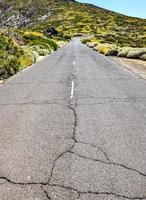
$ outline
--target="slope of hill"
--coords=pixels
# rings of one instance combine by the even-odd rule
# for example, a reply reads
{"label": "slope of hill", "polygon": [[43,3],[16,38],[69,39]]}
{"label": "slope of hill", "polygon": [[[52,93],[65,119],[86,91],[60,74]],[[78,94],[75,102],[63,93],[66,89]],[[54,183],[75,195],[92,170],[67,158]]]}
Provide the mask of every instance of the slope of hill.
{"label": "slope of hill", "polygon": [[[134,18],[130,17],[117,13],[109,11],[105,9],[88,4],[79,3],[73,0],[12,0],[1,0],[0,5],[0,32],[2,32],[1,41],[8,41],[5,45],[0,45],[0,58],[1,60],[0,69],[4,69],[9,68],[8,66],[15,65],[15,61],[19,65],[16,61],[16,51],[13,50],[7,51],[8,47],[7,48],[8,44],[11,44],[10,50],[12,46],[16,46],[19,50],[23,48],[23,54],[24,52],[24,48],[29,47],[29,53],[37,50],[37,53],[43,51],[47,53],[50,49],[54,49],[54,47],[47,46],[53,44],[53,46],[61,40],[65,40],[71,37],[82,34],[87,35],[94,35],[93,39],[95,43],[107,43],[113,45],[117,45],[120,47],[146,47],[146,19]],[[57,34],[53,38],[51,34],[46,34],[53,26]],[[10,61],[3,64],[2,60],[8,55],[6,54],[10,55]],[[10,70],[9,74],[15,73],[15,70]],[[37,48],[36,45],[40,45]],[[4,54],[5,50],[7,52]],[[20,55],[20,51],[18,54]]]}
{"label": "slope of hill", "polygon": [[85,34],[95,34],[95,37],[101,42],[116,43],[117,39],[120,45],[137,47],[138,46],[142,46],[142,47],[146,45],[146,19],[134,18],[126,16],[97,7],[89,4],[84,4],[76,2],[72,0],[57,0],[59,1],[51,0],[20,0],[15,1],[11,0],[6,0],[0,4],[1,16],[1,26],[19,27],[28,29],[29,28],[36,31],[44,31],[44,29],[54,26],[60,32],[65,34],[74,35],[82,33]]}

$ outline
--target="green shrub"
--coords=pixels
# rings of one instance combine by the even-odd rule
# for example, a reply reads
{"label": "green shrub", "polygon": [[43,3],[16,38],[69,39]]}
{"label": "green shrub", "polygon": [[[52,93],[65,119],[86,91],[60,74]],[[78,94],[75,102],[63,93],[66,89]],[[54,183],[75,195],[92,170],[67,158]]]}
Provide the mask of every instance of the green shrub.
{"label": "green shrub", "polygon": [[32,65],[33,62],[34,64],[35,60],[32,54],[30,53],[26,53],[28,54],[25,54],[19,58],[21,69],[22,69],[28,66]]}
{"label": "green shrub", "polygon": [[37,52],[40,53],[38,51],[41,49],[43,49],[43,46],[39,45],[36,45],[32,46],[32,49]]}
{"label": "green shrub", "polygon": [[115,50],[115,49],[114,45],[108,44],[98,44],[96,47],[99,52],[100,53],[106,55],[110,55],[111,50]]}
{"label": "green shrub", "polygon": [[[70,41],[71,39],[71,35],[67,34],[63,34],[62,32],[62,35],[60,34],[60,37],[59,39],[62,40],[60,39]],[[57,37],[55,38],[58,38],[59,36]]]}
{"label": "green shrub", "polygon": [[53,51],[57,50],[58,47],[55,42],[48,40],[33,40],[28,43],[30,46],[38,45],[43,46],[44,49],[48,49],[50,53],[52,49]]}
{"label": "green shrub", "polygon": [[10,55],[7,59],[8,59],[8,62],[11,69],[12,67],[12,71],[14,71],[14,73],[12,73],[12,75],[18,72],[20,68],[20,63],[18,58],[14,55]]}
{"label": "green shrub", "polygon": [[93,50],[98,51],[98,52],[107,56],[117,56],[118,52],[118,49],[115,48],[115,45],[109,44],[104,44],[96,43],[94,40],[93,38],[93,42],[89,43],[86,44],[91,48],[93,48]]}
{"label": "green shrub", "polygon": [[99,53],[107,55],[106,54],[112,49],[110,47],[102,46],[100,47],[98,47],[98,49]]}
{"label": "green shrub", "polygon": [[[0,65],[0,80],[1,78],[5,73],[5,69],[3,65],[2,66],[2,62]],[[1,58],[0,61],[1,62]]]}
{"label": "green shrub", "polygon": [[146,53],[145,53],[139,57],[141,59],[145,61],[146,61]]}
{"label": "green shrub", "polygon": [[73,37],[80,37],[84,35],[81,33],[75,33],[74,32]]}
{"label": "green shrub", "polygon": [[131,49],[132,48],[124,48],[120,50],[117,56],[120,57],[126,57],[129,52]]}
{"label": "green shrub", "polygon": [[85,44],[86,44],[92,41],[90,40],[92,39],[87,38],[89,39],[82,39],[82,43]]}
{"label": "green shrub", "polygon": [[134,48],[126,47],[124,48],[123,48],[119,51],[118,56],[120,57],[135,58],[139,58],[143,60],[146,60],[145,58],[146,54],[146,48]]}
{"label": "green shrub", "polygon": [[41,56],[45,56],[50,53],[48,49],[40,49],[39,52],[40,57]]}
{"label": "green shrub", "polygon": [[2,73],[4,78],[8,78],[8,77],[13,75],[17,73],[20,69],[20,63],[17,57],[13,55],[9,55],[8,57],[4,59],[2,64],[1,69],[2,70],[1,73]]}
{"label": "green shrub", "polygon": [[44,56],[50,53],[51,52],[47,49],[44,49],[43,46],[39,45],[35,45],[34,47],[33,45],[33,49],[41,56]]}
{"label": "green shrub", "polygon": [[21,32],[21,36],[20,36],[22,44],[26,43],[24,44],[27,46],[20,46],[20,45],[16,43],[17,39],[11,36],[9,36],[4,33],[0,34],[0,77],[7,78],[15,74],[20,70],[28,66],[32,65],[32,63],[36,62],[40,55],[44,56],[55,50],[57,50],[58,46],[55,41],[50,39],[46,37],[41,33],[35,32],[29,32],[25,33]]}
{"label": "green shrub", "polygon": [[39,57],[39,53],[35,51],[32,51],[32,54],[34,58],[34,62],[36,62],[37,61]]}
{"label": "green shrub", "polygon": [[146,49],[142,48],[144,49],[140,48],[138,49],[134,49],[128,52],[127,57],[128,58],[139,58],[142,54],[146,53]]}
{"label": "green shrub", "polygon": [[6,47],[8,44],[8,37],[5,37],[7,36],[3,33],[1,34],[0,35],[0,49],[4,49],[2,50],[6,49]]}
{"label": "green shrub", "polygon": [[5,67],[4,63],[5,64],[6,63],[6,59],[3,59],[1,55],[0,62],[0,77],[4,76],[6,72]]}
{"label": "green shrub", "polygon": [[23,35],[24,39],[25,39],[27,44],[31,46],[38,45],[44,46],[43,47],[44,49],[48,49],[51,52],[52,49],[54,51],[58,49],[58,47],[56,43],[52,40],[44,36],[40,33],[34,32],[25,32]]}

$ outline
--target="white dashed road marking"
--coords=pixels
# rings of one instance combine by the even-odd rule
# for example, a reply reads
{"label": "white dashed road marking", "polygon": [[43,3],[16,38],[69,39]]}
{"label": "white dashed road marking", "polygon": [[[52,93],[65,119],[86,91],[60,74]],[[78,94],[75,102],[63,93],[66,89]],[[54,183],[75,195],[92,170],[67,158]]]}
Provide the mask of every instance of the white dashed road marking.
{"label": "white dashed road marking", "polygon": [[72,99],[74,96],[74,81],[72,81],[71,90],[71,94],[70,98]]}

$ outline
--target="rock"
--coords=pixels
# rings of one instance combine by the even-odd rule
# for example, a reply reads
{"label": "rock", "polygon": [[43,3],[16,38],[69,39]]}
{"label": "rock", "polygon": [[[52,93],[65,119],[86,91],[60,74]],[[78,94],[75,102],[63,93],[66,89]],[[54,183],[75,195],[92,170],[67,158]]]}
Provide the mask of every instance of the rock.
{"label": "rock", "polygon": [[91,48],[94,48],[95,46],[95,44],[91,43],[87,43],[87,46]]}
{"label": "rock", "polygon": [[117,56],[118,54],[118,50],[114,50],[112,49],[110,50],[104,55],[109,56]]}
{"label": "rock", "polygon": [[45,35],[50,36],[54,36],[58,35],[58,31],[53,27],[46,29],[44,32]]}

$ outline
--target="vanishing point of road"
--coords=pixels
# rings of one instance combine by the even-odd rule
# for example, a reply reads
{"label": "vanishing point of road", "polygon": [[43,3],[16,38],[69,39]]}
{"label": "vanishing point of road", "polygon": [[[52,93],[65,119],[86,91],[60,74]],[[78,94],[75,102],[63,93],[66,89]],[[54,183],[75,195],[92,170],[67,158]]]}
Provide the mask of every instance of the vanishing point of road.
{"label": "vanishing point of road", "polygon": [[98,200],[107,200],[146,199],[146,80],[131,72],[80,43],[79,39],[75,39],[62,48],[13,78],[5,83],[0,85],[0,200]]}

